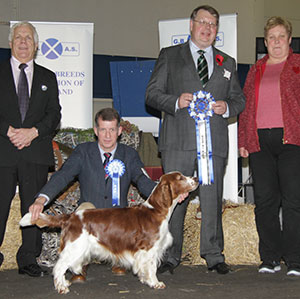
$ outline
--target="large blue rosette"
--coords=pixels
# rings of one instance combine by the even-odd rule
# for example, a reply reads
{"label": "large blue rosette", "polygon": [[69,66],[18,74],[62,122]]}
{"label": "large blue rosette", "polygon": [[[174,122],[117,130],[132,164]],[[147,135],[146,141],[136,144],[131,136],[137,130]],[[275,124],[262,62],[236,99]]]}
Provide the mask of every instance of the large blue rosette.
{"label": "large blue rosette", "polygon": [[200,185],[209,185],[214,183],[213,163],[212,156],[212,146],[210,124],[210,118],[213,114],[212,105],[215,101],[211,94],[207,92],[203,91],[193,93],[193,99],[188,107],[188,111],[191,117],[195,120],[196,132],[197,153],[198,167],[198,177]]}
{"label": "large blue rosette", "polygon": [[106,173],[107,173],[112,180],[112,206],[120,206],[120,178],[125,172],[125,165],[121,160],[115,159],[111,161],[110,161],[105,168]]}

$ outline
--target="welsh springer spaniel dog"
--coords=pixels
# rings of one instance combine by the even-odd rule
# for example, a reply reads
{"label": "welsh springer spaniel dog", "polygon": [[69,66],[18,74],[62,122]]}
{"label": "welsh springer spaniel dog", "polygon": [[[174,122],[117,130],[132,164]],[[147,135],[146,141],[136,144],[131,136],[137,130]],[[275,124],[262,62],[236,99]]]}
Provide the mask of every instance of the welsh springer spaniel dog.
{"label": "welsh springer spaniel dog", "polygon": [[20,221],[20,226],[36,225],[40,227],[58,227],[62,228],[59,258],[53,270],[55,290],[62,294],[68,293],[70,283],[65,277],[65,273],[69,268],[73,273],[80,274],[83,266],[88,264],[93,257],[103,261],[109,261],[114,265],[132,269],[133,273],[137,275],[140,281],[156,289],[165,288],[165,284],[157,279],[156,272],[165,251],[172,243],[172,237],[168,228],[168,222],[171,215],[182,194],[195,190],[198,185],[198,179],[184,176],[179,172],[171,172],[163,175],[147,200],[138,206],[123,208],[101,209],[88,209],[77,211],[71,214],[52,216],[41,213],[36,223],[31,223],[31,214],[27,213]]}

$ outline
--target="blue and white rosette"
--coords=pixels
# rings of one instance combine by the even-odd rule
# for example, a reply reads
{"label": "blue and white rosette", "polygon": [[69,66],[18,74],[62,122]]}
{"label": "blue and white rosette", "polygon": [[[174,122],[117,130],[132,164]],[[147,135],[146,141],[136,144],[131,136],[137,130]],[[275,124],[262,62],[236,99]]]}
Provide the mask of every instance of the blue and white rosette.
{"label": "blue and white rosette", "polygon": [[215,101],[211,94],[205,91],[200,91],[193,94],[193,99],[188,107],[188,111],[191,117],[195,120],[196,130],[197,151],[198,167],[198,177],[200,185],[209,185],[214,183],[213,163],[212,156],[212,146],[210,124],[210,118],[213,114],[212,105]]}
{"label": "blue and white rosette", "polygon": [[125,172],[125,165],[121,160],[115,159],[111,161],[110,161],[105,168],[105,171],[109,176],[112,180],[112,206],[120,206],[120,178]]}

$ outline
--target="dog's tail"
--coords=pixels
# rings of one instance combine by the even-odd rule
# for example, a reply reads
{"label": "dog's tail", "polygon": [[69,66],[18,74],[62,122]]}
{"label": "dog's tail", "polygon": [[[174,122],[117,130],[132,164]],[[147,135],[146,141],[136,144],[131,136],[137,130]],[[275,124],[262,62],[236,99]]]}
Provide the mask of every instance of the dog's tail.
{"label": "dog's tail", "polygon": [[19,223],[21,227],[27,226],[36,225],[41,228],[46,227],[59,227],[61,228],[66,221],[70,218],[70,215],[66,215],[66,214],[54,216],[42,213],[41,212],[39,217],[36,221],[32,222],[31,219],[31,213],[29,212],[23,216]]}

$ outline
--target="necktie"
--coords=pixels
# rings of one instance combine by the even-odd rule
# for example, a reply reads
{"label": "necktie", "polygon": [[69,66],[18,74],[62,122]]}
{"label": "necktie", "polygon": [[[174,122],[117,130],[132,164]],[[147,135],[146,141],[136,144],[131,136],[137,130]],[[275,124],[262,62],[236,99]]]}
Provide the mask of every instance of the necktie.
{"label": "necktie", "polygon": [[198,52],[200,55],[197,62],[197,68],[200,80],[203,86],[204,88],[208,80],[208,67],[207,62],[204,55],[205,51],[201,50],[198,51]]}
{"label": "necktie", "polygon": [[[111,155],[111,153],[104,153],[105,160],[104,160],[103,164],[104,170],[109,162]],[[108,175],[105,171],[105,180],[108,176]]]}
{"label": "necktie", "polygon": [[19,78],[18,87],[18,95],[19,109],[21,114],[22,122],[24,121],[28,108],[29,102],[29,94],[27,77],[25,72],[25,68],[29,65],[23,63],[19,65],[19,69],[21,70]]}

